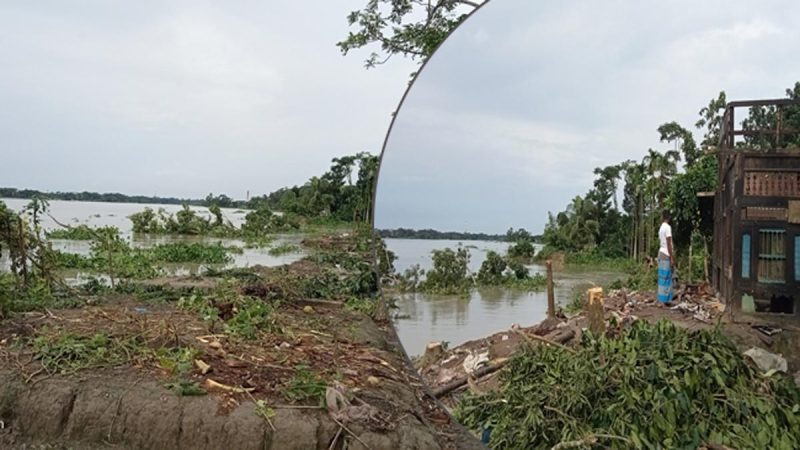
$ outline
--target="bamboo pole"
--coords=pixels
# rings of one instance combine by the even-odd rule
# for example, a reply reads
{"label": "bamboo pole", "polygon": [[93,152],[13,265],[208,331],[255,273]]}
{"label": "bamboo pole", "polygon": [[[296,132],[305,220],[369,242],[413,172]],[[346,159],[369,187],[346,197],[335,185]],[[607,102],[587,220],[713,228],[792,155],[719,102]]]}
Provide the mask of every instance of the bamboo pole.
{"label": "bamboo pole", "polygon": [[552,261],[548,259],[546,262],[547,280],[547,314],[548,318],[555,318],[555,304],[554,289],[553,278]]}

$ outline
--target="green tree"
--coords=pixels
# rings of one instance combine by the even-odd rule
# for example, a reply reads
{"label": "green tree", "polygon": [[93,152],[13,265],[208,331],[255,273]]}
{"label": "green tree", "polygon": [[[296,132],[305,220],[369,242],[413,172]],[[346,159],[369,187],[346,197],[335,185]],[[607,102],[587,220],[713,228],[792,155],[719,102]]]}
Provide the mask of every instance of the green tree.
{"label": "green tree", "polygon": [[696,128],[700,129],[705,128],[704,138],[701,142],[701,148],[705,150],[714,150],[718,144],[720,136],[723,116],[722,113],[727,104],[725,91],[721,91],[717,97],[710,100],[709,104],[699,111],[700,119],[695,123]]}
{"label": "green tree", "polygon": [[356,31],[350,31],[345,39],[336,44],[344,55],[348,54],[351,50],[377,46],[380,51],[373,51],[365,61],[365,67],[371,68],[385,63],[395,55],[401,55],[423,63],[444,39],[466,18],[469,13],[480,5],[483,1],[459,0],[368,0],[364,8],[351,12],[347,17],[348,24]]}
{"label": "green tree", "polygon": [[[744,140],[739,145],[749,150],[764,151],[786,147],[800,147],[800,132],[795,130],[800,130],[800,104],[779,107],[771,106],[758,106],[750,108],[748,115],[742,122],[742,129],[752,133],[745,135]],[[796,82],[794,87],[786,90],[786,94],[789,99],[800,101],[800,82]],[[780,135],[780,141],[776,130],[794,130],[796,131]]]}
{"label": "green tree", "polygon": [[487,285],[498,285],[503,283],[503,276],[507,266],[505,259],[499,254],[493,251],[487,251],[486,258],[482,263],[477,276],[478,281],[482,284]]}
{"label": "green tree", "polygon": [[470,281],[467,277],[470,254],[465,248],[460,247],[456,250],[448,248],[441,250],[434,250],[432,257],[432,267],[427,273],[426,279],[423,283],[423,288],[428,291],[446,294],[451,294],[464,292],[468,288]]}
{"label": "green tree", "polygon": [[594,200],[597,205],[602,205],[603,209],[608,209],[607,203],[612,202],[614,209],[618,208],[617,196],[618,184],[621,174],[622,166],[618,164],[599,168],[595,168],[594,173],[597,177],[594,182],[594,190],[596,194]]}
{"label": "green tree", "polygon": [[[677,249],[685,249],[689,245],[692,233],[699,226],[700,212],[697,193],[713,191],[716,189],[718,180],[718,163],[715,155],[710,154],[703,156],[694,164],[688,167],[686,171],[678,175],[670,184],[667,205],[672,214],[672,222],[674,241]],[[711,238],[713,230],[698,230],[705,236]]]}
{"label": "green tree", "polygon": [[660,135],[660,142],[675,142],[676,150],[679,148],[687,166],[692,164],[700,155],[700,153],[693,136],[691,132],[681,126],[677,122],[673,121],[659,125],[657,130]]}
{"label": "green tree", "polygon": [[533,246],[534,238],[526,229],[522,228],[515,230],[511,227],[506,234],[506,240],[511,243],[507,251],[509,258],[516,259],[531,260],[535,254],[535,247]]}

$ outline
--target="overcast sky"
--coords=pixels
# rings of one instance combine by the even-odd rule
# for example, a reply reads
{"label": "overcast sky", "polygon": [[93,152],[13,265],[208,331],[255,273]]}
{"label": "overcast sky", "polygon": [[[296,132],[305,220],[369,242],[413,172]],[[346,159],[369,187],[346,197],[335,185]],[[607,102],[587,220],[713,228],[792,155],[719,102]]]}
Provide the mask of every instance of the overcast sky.
{"label": "overcast sky", "polygon": [[687,1],[597,1],[535,2],[528,0],[492,0],[456,30],[434,55],[413,86],[390,135],[378,189],[376,226],[383,228],[408,227],[463,231],[503,232],[511,226],[542,232],[547,211],[559,211],[576,195],[582,195],[592,186],[592,168],[613,164],[629,158],[640,160],[649,147],[662,151],[671,146],[659,143],[656,126],[675,119],[692,130],[699,110],[723,89],[730,99],[785,97],[785,90],[800,79],[800,2],[794,0],[754,2],[747,0]]}
{"label": "overcast sky", "polygon": [[131,194],[203,197],[211,191],[239,198],[303,182],[327,169],[333,157],[364,151],[379,152],[390,118],[416,65],[400,59],[373,71],[362,68],[367,51],[343,57],[334,44],[348,34],[347,13],[364,5],[367,0],[305,1],[144,1],[110,2],[106,0],[43,1],[5,0],[0,3],[0,186],[46,190],[120,192]]}

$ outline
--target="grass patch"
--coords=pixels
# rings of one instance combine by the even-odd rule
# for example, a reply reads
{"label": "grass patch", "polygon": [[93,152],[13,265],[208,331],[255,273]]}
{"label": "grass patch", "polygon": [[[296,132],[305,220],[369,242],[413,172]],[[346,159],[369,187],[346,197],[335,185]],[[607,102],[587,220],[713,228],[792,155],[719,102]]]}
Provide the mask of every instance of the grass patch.
{"label": "grass patch", "polygon": [[73,293],[66,290],[53,288],[44,280],[39,279],[33,280],[27,288],[20,288],[12,274],[0,273],[0,319],[13,313],[40,310],[47,308],[72,308],[82,306],[86,303]]}
{"label": "grass patch", "polygon": [[241,296],[235,301],[235,315],[225,324],[224,328],[227,333],[249,340],[255,339],[262,332],[274,332],[279,331],[276,321],[275,312],[273,306],[259,299],[251,297]]}
{"label": "grass patch", "polygon": [[232,263],[233,259],[229,253],[241,253],[243,249],[236,247],[226,247],[219,243],[215,244],[197,243],[171,243],[169,244],[161,244],[149,249],[137,249],[143,253],[150,253],[155,261],[159,262],[174,263],[222,264]]}
{"label": "grass patch", "polygon": [[245,236],[245,244],[244,248],[250,249],[263,248],[267,247],[274,241],[274,237],[269,235],[259,235],[255,236]]}
{"label": "grass patch", "polygon": [[574,295],[571,301],[564,306],[564,311],[568,313],[575,313],[583,310],[585,303],[585,295],[579,292]]}
{"label": "grass patch", "polygon": [[[190,347],[162,347],[155,349],[148,347],[139,337],[129,336],[124,337],[112,336],[103,331],[85,336],[69,333],[50,333],[46,329],[30,342],[34,352],[34,356],[48,373],[68,375],[87,370],[115,367],[127,364],[150,365],[162,369],[179,384],[183,377],[192,370],[194,359],[200,354],[197,349]],[[191,387],[183,386],[182,390],[189,392]],[[191,395],[185,392],[180,395]]]}
{"label": "grass patch", "polygon": [[179,396],[195,396],[206,395],[207,393],[198,383],[193,381],[184,379],[181,379],[174,382],[168,383],[164,386]]}
{"label": "grass patch", "polygon": [[377,309],[378,305],[378,299],[364,298],[354,297],[346,300],[345,303],[345,309],[349,311],[359,312],[371,317],[373,316]]}
{"label": "grass patch", "polygon": [[152,278],[163,272],[162,265],[166,263],[228,264],[234,261],[230,253],[242,253],[242,249],[238,247],[227,247],[219,243],[214,244],[200,243],[178,243],[162,244],[149,248],[133,248],[126,242],[113,237],[109,242],[94,242],[91,254],[87,256],[57,251],[53,251],[55,266],[60,269],[72,269],[107,274],[115,278],[138,279]]}
{"label": "grass patch", "polygon": [[223,325],[224,331],[233,337],[248,340],[256,339],[262,333],[281,333],[282,330],[278,324],[274,305],[259,298],[239,294],[231,285],[225,285],[216,289],[213,295],[206,295],[199,293],[189,295],[180,298],[177,304],[179,308],[197,313],[201,319],[212,324],[225,319]]}
{"label": "grass patch", "polygon": [[297,365],[293,376],[290,380],[284,391],[284,397],[288,400],[294,402],[301,402],[313,400],[322,406],[324,402],[327,384],[324,380],[312,371],[308,365]]}
{"label": "grass patch", "polygon": [[586,268],[595,268],[605,270],[627,270],[636,264],[630,258],[622,257],[609,257],[592,254],[582,253],[572,253],[565,256],[565,264],[572,266],[576,266]]}
{"label": "grass patch", "polygon": [[77,240],[91,240],[95,238],[96,234],[94,230],[87,225],[81,223],[81,225],[65,228],[58,229],[47,232],[47,237],[50,239]]}
{"label": "grass patch", "polygon": [[78,336],[73,334],[39,335],[32,342],[36,358],[49,373],[72,374],[82,370],[105,367],[117,366],[131,360],[136,355],[144,354],[144,349],[141,344],[132,338],[114,338],[102,332],[89,336]]}
{"label": "grass patch", "polygon": [[502,286],[533,291],[539,291],[547,286],[547,280],[545,276],[537,273],[537,274],[530,276],[526,276],[522,278],[518,278],[514,276],[507,276],[502,284]]}
{"label": "grass patch", "polygon": [[277,256],[292,253],[296,253],[300,251],[300,247],[291,243],[285,242],[272,247],[268,250],[268,254],[273,256]]}
{"label": "grass patch", "polygon": [[190,347],[176,348],[170,348],[162,347],[155,351],[155,357],[159,366],[173,376],[181,377],[192,370],[195,358],[199,355],[199,350]]}

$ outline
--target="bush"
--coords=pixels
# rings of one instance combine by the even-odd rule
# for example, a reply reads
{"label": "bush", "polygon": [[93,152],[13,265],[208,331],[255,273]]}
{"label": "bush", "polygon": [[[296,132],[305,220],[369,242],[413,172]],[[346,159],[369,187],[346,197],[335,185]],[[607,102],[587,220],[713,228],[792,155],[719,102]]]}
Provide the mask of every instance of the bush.
{"label": "bush", "polygon": [[54,230],[47,233],[47,237],[50,239],[79,240],[90,240],[94,238],[94,232],[92,228],[84,224],[78,225],[78,226]]}
{"label": "bush", "polygon": [[172,243],[168,244],[161,244],[149,249],[138,249],[143,253],[152,253],[154,259],[159,262],[176,263],[220,264],[232,263],[233,259],[228,252],[235,252],[239,249],[233,249],[225,247],[219,243],[215,244],[193,243]]}

